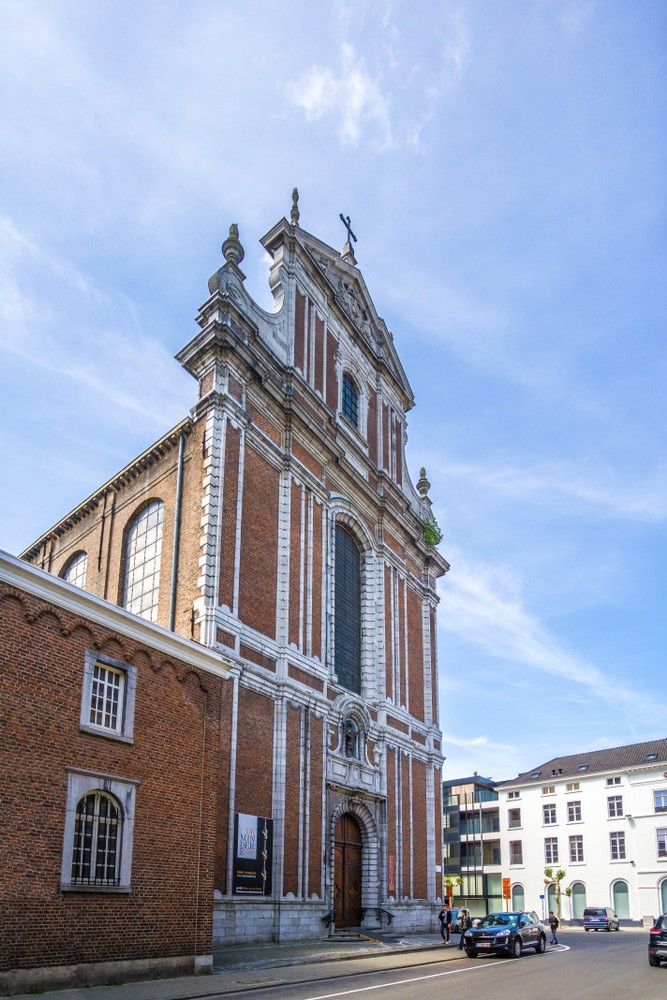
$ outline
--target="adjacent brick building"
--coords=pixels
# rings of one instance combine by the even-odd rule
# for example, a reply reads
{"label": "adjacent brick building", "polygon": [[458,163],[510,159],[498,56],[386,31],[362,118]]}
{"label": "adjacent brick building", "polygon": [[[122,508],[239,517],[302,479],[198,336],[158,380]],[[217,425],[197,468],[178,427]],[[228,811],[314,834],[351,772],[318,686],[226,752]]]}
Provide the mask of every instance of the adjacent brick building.
{"label": "adjacent brick building", "polygon": [[[431,927],[432,906],[441,893],[441,739],[437,719],[436,580],[449,568],[439,553],[424,469],[415,488],[405,463],[406,414],[415,401],[389,331],[375,309],[348,243],[340,254],[301,228],[296,190],[289,222],[282,218],[261,241],[272,260],[269,279],[275,308],[267,313],[248,295],[240,267],[244,252],[234,225],[222,246],[224,264],[209,280],[209,296],[198,313],[198,331],[176,358],[198,383],[196,403],[183,421],[28,548],[22,559],[195,644],[228,667],[220,692],[218,758],[206,757],[204,779],[217,789],[206,804],[214,811],[212,952],[243,940],[286,940],[321,935],[325,927],[387,924],[405,932]],[[154,690],[158,703],[169,702],[171,724],[183,730],[171,692]],[[136,737],[152,741],[151,722],[139,714],[137,694]],[[171,770],[166,759],[159,764],[166,784]],[[75,907],[86,907],[85,898],[67,895]],[[126,957],[119,941],[116,958]]]}

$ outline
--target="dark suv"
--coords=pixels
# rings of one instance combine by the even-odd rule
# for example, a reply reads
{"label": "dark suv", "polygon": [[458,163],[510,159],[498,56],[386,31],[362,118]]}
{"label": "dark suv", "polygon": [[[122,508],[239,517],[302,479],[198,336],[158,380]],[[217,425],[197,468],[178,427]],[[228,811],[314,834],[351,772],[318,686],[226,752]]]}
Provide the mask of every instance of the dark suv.
{"label": "dark suv", "polygon": [[544,953],[546,946],[546,929],[533,912],[515,911],[488,914],[479,921],[477,926],[465,932],[464,939],[464,947],[468,958],[475,958],[480,953],[508,954],[511,958],[519,958],[525,948],[534,948],[537,954]]}
{"label": "dark suv", "polygon": [[619,931],[620,927],[620,923],[619,919],[614,911],[611,907],[585,907],[583,914],[583,926],[586,931],[592,930]]}
{"label": "dark suv", "polygon": [[667,912],[656,919],[654,925],[650,930],[650,935],[648,945],[648,961],[650,966],[659,966],[661,961],[667,961]]}

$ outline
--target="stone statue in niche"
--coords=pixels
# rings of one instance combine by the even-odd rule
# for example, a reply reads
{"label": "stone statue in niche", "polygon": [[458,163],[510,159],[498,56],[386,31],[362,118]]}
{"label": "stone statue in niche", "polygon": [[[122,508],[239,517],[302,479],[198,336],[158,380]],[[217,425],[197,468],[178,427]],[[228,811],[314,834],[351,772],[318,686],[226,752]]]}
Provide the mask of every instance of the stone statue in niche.
{"label": "stone statue in niche", "polygon": [[346,719],[344,726],[344,738],[343,740],[344,748],[345,757],[358,759],[359,755],[359,730],[357,724],[351,719]]}

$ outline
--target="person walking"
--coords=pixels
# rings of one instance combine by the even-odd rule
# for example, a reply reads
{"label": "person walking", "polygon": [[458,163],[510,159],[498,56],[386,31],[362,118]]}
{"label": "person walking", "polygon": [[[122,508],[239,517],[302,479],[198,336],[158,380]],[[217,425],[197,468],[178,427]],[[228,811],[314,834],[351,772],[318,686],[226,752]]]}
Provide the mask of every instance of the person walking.
{"label": "person walking", "polygon": [[443,942],[448,944],[450,943],[451,921],[451,911],[446,901],[444,902],[438,917],[440,924],[440,930]]}
{"label": "person walking", "polygon": [[558,917],[552,912],[554,911],[549,911],[549,924],[551,931],[551,945],[558,945],[557,935],[557,931],[560,923]]}
{"label": "person walking", "polygon": [[461,929],[460,937],[458,946],[459,950],[464,950],[464,938],[466,930],[470,929],[472,925],[472,921],[469,914],[468,909],[462,908],[459,913],[459,921]]}

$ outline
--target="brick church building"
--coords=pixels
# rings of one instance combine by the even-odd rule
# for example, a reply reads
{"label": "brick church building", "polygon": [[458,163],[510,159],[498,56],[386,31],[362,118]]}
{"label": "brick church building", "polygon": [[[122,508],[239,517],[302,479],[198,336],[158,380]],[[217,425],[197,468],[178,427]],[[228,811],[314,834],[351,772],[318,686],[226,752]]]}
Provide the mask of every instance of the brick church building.
{"label": "brick church building", "polygon": [[[244,286],[243,248],[235,225],[222,246],[223,264],[210,279],[195,334],[176,357],[196,382],[196,399],[189,415],[32,544],[20,557],[0,562],[0,616],[13,625],[2,669],[17,668],[4,698],[18,697],[27,677],[44,691],[37,730],[18,727],[12,747],[16,819],[22,810],[17,788],[29,780],[43,789],[51,844],[46,852],[37,828],[30,848],[44,855],[43,867],[27,881],[23,865],[9,877],[11,955],[0,970],[34,967],[29,928],[49,941],[45,964],[63,969],[102,962],[173,971],[209,965],[221,948],[247,941],[301,939],[360,925],[406,932],[432,929],[434,904],[441,895],[441,741],[437,710],[436,581],[449,568],[435,546],[439,540],[423,468],[414,487],[405,461],[406,415],[415,401],[389,331],[376,311],[348,241],[340,253],[302,229],[296,189],[290,211],[260,241],[271,258],[269,280],[275,307],[268,313],[253,300]],[[30,895],[30,908],[17,905],[22,893]],[[34,765],[41,755],[47,775]]]}

